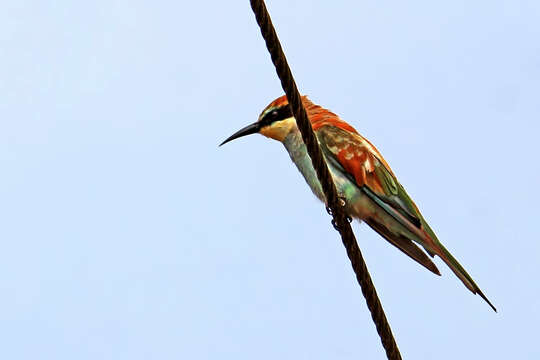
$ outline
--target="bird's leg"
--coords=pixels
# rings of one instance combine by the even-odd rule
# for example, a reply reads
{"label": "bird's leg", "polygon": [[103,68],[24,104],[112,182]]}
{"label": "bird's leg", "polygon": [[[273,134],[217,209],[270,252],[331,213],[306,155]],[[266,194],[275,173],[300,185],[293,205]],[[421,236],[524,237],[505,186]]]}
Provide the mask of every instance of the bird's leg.
{"label": "bird's leg", "polygon": [[[343,196],[339,195],[338,198],[338,202],[340,206],[345,207],[347,203],[346,200],[347,199]],[[326,203],[326,210],[329,215],[333,216],[333,213],[331,208]],[[339,227],[335,221],[336,220],[332,219],[331,223],[335,229],[339,231]],[[347,221],[350,223],[352,223],[353,219],[348,213],[346,216]]]}

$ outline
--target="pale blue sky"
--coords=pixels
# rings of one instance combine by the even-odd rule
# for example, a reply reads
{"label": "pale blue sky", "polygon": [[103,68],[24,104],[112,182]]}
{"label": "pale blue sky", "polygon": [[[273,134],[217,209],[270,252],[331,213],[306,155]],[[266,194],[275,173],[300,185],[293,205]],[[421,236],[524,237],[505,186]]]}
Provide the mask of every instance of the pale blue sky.
{"label": "pale blue sky", "polygon": [[[247,1],[220,1],[205,5],[192,1],[95,1],[91,2],[6,0],[0,6],[0,359],[385,359],[383,351],[340,240],[323,207],[310,192],[281,145],[256,135],[217,148],[220,141],[257,118],[264,105],[283,93]],[[360,1],[270,1],[268,5],[300,89],[318,103],[339,114],[377,145],[443,242],[463,264],[499,310],[496,315],[479,297],[472,295],[440,260],[436,262],[444,276],[436,277],[397,251],[366,226],[355,223],[353,227],[405,359],[540,358],[536,344],[540,317],[539,166],[540,74],[540,2],[536,1]]]}

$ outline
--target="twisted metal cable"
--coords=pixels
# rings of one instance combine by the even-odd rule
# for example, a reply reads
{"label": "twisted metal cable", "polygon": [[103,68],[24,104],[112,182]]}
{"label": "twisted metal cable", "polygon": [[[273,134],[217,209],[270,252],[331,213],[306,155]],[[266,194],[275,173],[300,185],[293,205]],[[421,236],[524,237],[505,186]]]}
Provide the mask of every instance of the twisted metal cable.
{"label": "twisted metal cable", "polygon": [[353,233],[338,194],[330,173],[312,129],[311,125],[301,101],[301,97],[265,5],[264,0],[250,0],[251,6],[282,85],[285,92],[303,139],[327,200],[327,205],[333,218],[332,222],[340,234],[365,299],[388,359],[397,360],[402,359],[398,348],[364,260]]}

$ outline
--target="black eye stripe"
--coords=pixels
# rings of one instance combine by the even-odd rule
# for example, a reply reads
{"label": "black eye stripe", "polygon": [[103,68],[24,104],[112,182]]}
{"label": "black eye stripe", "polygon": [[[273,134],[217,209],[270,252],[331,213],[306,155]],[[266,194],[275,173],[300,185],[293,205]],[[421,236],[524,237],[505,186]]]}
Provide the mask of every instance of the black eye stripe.
{"label": "black eye stripe", "polygon": [[287,105],[277,108],[276,108],[271,111],[267,112],[264,116],[260,121],[261,126],[267,126],[277,121],[279,121],[292,117],[292,114],[289,106]]}

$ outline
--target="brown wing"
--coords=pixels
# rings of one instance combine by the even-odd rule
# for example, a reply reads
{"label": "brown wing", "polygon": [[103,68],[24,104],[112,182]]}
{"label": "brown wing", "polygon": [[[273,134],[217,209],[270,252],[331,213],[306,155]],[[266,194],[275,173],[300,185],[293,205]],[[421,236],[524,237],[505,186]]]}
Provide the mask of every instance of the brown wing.
{"label": "brown wing", "polygon": [[[325,156],[335,165],[343,169],[344,173],[378,205],[387,212],[406,228],[414,233],[419,231],[422,225],[421,218],[417,214],[417,209],[396,179],[385,161],[375,147],[359,134],[350,132],[335,126],[328,125],[318,128],[317,135]],[[436,266],[422,250],[408,238],[400,234],[395,233],[373,219],[363,219],[366,223],[388,241],[419,263],[436,274],[440,274]],[[399,196],[401,192],[406,195],[406,200]]]}

